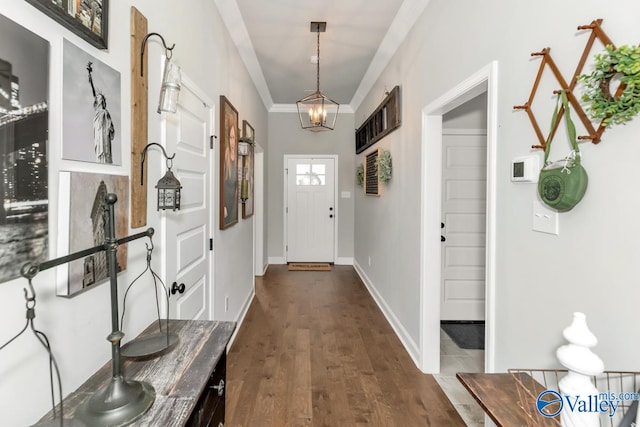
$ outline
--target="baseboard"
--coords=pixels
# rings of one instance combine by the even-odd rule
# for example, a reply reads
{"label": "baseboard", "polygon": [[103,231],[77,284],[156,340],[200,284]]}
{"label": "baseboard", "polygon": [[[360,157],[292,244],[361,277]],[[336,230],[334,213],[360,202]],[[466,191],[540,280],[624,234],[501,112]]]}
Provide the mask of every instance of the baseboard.
{"label": "baseboard", "polygon": [[255,296],[255,289],[252,290],[248,297],[244,303],[242,309],[238,318],[236,321],[236,327],[227,345],[227,352],[230,350],[234,342],[238,332],[239,331],[248,311],[249,308]]}
{"label": "baseboard", "polygon": [[354,268],[367,288],[369,292],[389,323],[403,345],[418,368],[420,368],[419,362],[420,356],[419,346],[415,342],[410,336],[407,331],[377,290],[356,260],[354,262]]}

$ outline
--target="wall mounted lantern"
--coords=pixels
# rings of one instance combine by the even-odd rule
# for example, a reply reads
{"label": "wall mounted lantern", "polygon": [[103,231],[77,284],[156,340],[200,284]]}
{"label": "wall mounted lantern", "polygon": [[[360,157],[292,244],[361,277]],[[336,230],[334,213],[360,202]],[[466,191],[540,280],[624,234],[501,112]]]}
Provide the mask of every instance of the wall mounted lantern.
{"label": "wall mounted lantern", "polygon": [[238,155],[242,157],[242,171],[240,193],[240,198],[242,203],[245,203],[249,196],[247,175],[246,158],[249,155],[251,147],[253,143],[252,139],[245,137],[241,137],[238,143]]}
{"label": "wall mounted lantern", "polygon": [[180,182],[175,176],[171,170],[175,153],[169,157],[163,147],[157,143],[150,143],[142,150],[141,171],[141,185],[143,185],[144,167],[145,155],[148,148],[153,145],[160,147],[166,159],[167,171],[164,176],[160,179],[155,187],[157,190],[157,210],[180,210],[181,191],[182,187]]}
{"label": "wall mounted lantern", "polygon": [[171,60],[172,54],[175,44],[168,48],[163,37],[157,33],[149,33],[144,37],[141,48],[141,76],[143,76],[143,57],[147,39],[151,36],[158,36],[161,40],[165,50],[165,61],[158,106],[157,113],[166,112],[175,113],[177,109],[178,98],[181,86],[181,76],[180,67]]}
{"label": "wall mounted lantern", "polygon": [[320,33],[326,31],[326,22],[311,22],[310,31],[317,33],[317,55],[315,59],[317,67],[316,82],[316,91],[296,102],[299,117],[302,128],[311,131],[320,131],[333,130],[334,128],[340,105],[320,92]]}

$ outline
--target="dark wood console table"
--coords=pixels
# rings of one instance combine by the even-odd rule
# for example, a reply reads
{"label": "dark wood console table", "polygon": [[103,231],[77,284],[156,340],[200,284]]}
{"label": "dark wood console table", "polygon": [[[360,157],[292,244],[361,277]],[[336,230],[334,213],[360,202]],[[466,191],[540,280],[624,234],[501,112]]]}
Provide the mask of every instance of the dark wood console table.
{"label": "dark wood console table", "polygon": [[[123,372],[125,378],[148,382],[154,387],[156,395],[154,403],[144,416],[131,425],[137,426],[160,426],[167,427],[211,425],[217,427],[220,422],[224,423],[224,392],[219,396],[218,391],[221,379],[226,382],[226,347],[236,326],[236,322],[170,320],[169,324],[170,332],[178,334],[179,342],[174,348],[161,356],[144,360],[124,359]],[[64,399],[64,410],[65,418],[72,417],[76,410],[93,392],[102,388],[111,379],[111,362],[108,362],[81,386]],[[158,322],[154,321],[140,336],[158,332]],[[51,411],[41,421],[53,419]]]}

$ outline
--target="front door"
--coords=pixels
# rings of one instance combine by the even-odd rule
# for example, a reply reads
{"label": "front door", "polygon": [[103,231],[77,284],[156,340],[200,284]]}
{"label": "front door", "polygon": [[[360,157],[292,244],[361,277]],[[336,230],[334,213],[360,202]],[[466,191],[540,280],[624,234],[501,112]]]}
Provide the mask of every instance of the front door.
{"label": "front door", "polygon": [[442,285],[441,320],[464,320],[471,321],[484,320],[485,306],[485,254],[486,240],[485,236],[486,220],[486,131],[467,131],[451,132],[443,134],[442,197]]}
{"label": "front door", "polygon": [[287,158],[286,167],[287,196],[285,209],[287,226],[286,257],[286,262],[334,262],[334,240],[336,217],[335,192],[335,158]]}
{"label": "front door", "polygon": [[198,319],[207,320],[213,318],[211,313],[213,289],[213,277],[210,247],[211,225],[211,199],[213,154],[210,145],[210,137],[213,133],[213,107],[198,94],[202,93],[184,78],[180,94],[177,114],[167,114],[164,120],[163,135],[168,155],[176,154],[173,164],[173,171],[181,183],[181,209],[177,211],[166,211],[163,216],[164,234],[164,246],[166,253],[166,279],[169,289],[174,288],[175,292],[170,297],[170,317],[188,320]]}

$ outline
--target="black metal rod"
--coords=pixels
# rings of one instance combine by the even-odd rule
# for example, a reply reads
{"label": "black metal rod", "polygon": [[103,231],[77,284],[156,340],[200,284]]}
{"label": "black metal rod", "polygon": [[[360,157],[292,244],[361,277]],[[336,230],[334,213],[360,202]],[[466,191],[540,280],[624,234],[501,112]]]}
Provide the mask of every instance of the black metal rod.
{"label": "black metal rod", "polygon": [[163,37],[158,33],[153,32],[146,35],[143,40],[141,47],[140,60],[141,65],[141,69],[140,76],[142,77],[144,74],[144,64],[143,57],[147,40],[151,36],[157,36],[161,39],[163,46],[165,50],[165,56],[171,59],[172,51],[175,47],[175,43],[170,47],[168,47]]}
{"label": "black metal rod", "polygon": [[153,142],[148,144],[144,147],[144,148],[141,155],[141,172],[140,176],[141,180],[141,184],[140,184],[142,187],[144,180],[144,165],[146,153],[148,148],[152,146],[157,146],[161,149],[163,154],[167,160],[167,161],[172,160],[175,158],[176,154],[175,152],[172,156],[168,156],[166,152],[164,147],[158,143]]}
{"label": "black metal rod", "polygon": [[[104,244],[100,245],[57,258],[39,263],[35,263],[29,262],[24,265],[22,269],[22,275],[26,278],[33,278],[40,272],[87,256],[102,251],[108,250],[105,242]],[[118,239],[115,243],[118,245],[124,244],[143,237],[152,237],[154,233],[154,228],[150,228],[145,231],[137,234]]]}

